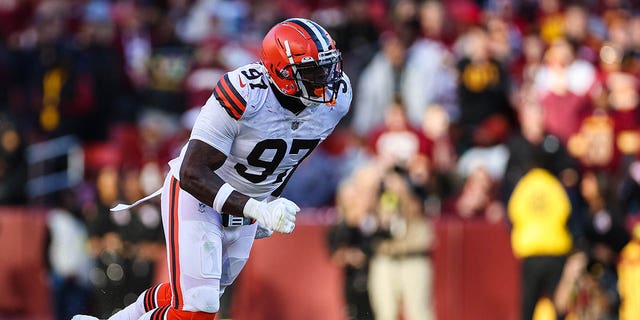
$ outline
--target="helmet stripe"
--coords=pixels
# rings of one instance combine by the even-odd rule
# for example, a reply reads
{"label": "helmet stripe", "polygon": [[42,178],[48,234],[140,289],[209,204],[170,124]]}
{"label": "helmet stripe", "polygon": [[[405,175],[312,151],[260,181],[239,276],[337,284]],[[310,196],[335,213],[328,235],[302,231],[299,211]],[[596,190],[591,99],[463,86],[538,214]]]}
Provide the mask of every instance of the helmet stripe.
{"label": "helmet stripe", "polygon": [[294,23],[303,28],[307,32],[314,42],[319,52],[326,51],[330,49],[330,42],[324,30],[318,25],[306,19],[293,18],[285,21]]}
{"label": "helmet stripe", "polygon": [[326,30],[314,21],[305,19],[306,21],[307,22],[314,26],[320,35],[320,37],[323,41],[326,46],[323,50],[324,51],[331,49],[331,46],[332,42],[330,39]]}

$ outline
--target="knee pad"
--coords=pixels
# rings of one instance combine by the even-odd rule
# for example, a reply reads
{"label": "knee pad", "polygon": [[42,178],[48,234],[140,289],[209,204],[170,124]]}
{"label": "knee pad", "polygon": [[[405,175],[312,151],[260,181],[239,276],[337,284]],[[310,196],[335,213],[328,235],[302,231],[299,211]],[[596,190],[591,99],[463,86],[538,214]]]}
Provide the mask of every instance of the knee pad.
{"label": "knee pad", "polygon": [[217,288],[210,286],[201,286],[195,288],[189,289],[186,293],[185,299],[184,303],[187,310],[196,309],[193,311],[199,311],[207,313],[217,313],[219,309],[219,293]]}

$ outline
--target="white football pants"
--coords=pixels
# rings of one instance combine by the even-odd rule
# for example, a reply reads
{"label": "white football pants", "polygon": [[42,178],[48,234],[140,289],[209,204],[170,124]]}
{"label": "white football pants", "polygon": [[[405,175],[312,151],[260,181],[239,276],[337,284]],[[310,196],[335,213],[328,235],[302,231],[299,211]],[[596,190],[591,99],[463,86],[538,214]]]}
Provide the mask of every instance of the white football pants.
{"label": "white football pants", "polygon": [[162,217],[167,249],[167,256],[172,294],[172,306],[180,310],[216,313],[219,308],[219,299],[226,289],[237,277],[248,259],[258,224],[235,227],[222,227],[221,216],[208,204],[204,204],[179,187],[179,181],[169,174],[164,183],[161,199]]}

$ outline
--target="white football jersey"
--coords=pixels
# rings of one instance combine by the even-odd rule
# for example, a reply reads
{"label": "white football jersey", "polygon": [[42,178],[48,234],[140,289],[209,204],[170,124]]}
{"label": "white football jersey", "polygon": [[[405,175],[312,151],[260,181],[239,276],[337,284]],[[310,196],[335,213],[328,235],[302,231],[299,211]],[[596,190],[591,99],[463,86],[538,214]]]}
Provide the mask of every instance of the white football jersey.
{"label": "white football jersey", "polygon": [[[262,64],[256,63],[243,66],[224,75],[215,87],[212,95],[202,108],[191,133],[190,140],[195,139],[203,141],[227,155],[227,160],[216,172],[222,179],[243,194],[259,199],[279,195],[287,180],[301,161],[308,156],[319,143],[326,139],[349,109],[352,96],[351,85],[348,77],[344,73],[335,105],[321,104],[307,107],[297,115],[282,106],[276,97],[270,85],[267,71]],[[178,157],[170,161],[170,173],[178,179],[180,168],[186,149],[186,144]]]}

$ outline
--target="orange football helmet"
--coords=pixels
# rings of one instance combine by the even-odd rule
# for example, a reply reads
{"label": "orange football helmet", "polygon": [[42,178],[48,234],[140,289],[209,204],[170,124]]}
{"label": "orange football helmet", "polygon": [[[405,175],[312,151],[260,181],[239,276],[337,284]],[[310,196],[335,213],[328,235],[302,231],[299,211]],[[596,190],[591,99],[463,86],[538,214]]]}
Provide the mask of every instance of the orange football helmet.
{"label": "orange football helmet", "polygon": [[339,82],[342,77],[342,60],[340,51],[336,47],[335,42],[324,28],[311,20],[300,18],[292,18],[277,24],[266,34],[262,43],[261,62],[267,69],[273,84],[284,94],[297,97],[318,103],[327,103],[334,102],[339,88]]}

